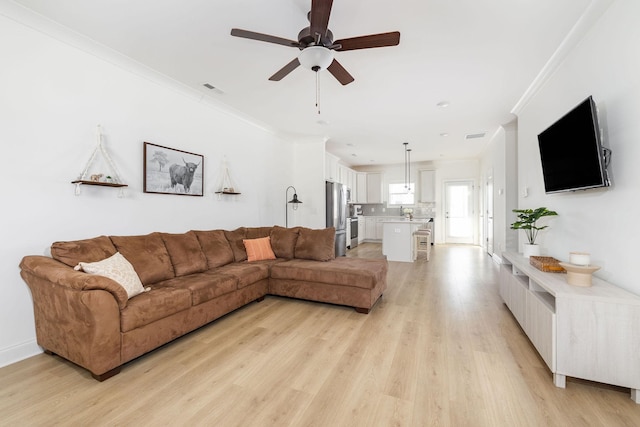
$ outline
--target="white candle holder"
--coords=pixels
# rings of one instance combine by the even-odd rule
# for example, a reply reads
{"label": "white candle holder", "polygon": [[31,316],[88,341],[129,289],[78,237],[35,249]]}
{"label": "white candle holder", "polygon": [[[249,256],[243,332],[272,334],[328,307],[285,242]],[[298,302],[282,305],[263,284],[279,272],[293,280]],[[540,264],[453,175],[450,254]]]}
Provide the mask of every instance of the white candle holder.
{"label": "white candle holder", "polygon": [[589,266],[590,264],[590,254],[585,252],[570,252],[570,255],[569,262],[574,265],[579,266]]}

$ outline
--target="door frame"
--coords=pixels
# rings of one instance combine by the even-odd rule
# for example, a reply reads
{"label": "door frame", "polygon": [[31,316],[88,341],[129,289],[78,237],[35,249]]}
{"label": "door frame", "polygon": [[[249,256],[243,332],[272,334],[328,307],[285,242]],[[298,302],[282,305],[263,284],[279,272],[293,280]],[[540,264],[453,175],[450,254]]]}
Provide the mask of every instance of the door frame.
{"label": "door frame", "polygon": [[462,243],[465,244],[469,244],[478,245],[478,228],[479,217],[478,206],[479,194],[477,180],[476,178],[468,178],[466,179],[447,179],[442,182],[442,216],[443,220],[442,229],[443,235],[442,233],[444,244],[449,243],[454,244],[457,242],[448,242],[447,239],[447,190],[447,185],[451,183],[458,183],[467,182],[471,184],[472,197],[471,198],[471,214],[472,234],[470,243]]}

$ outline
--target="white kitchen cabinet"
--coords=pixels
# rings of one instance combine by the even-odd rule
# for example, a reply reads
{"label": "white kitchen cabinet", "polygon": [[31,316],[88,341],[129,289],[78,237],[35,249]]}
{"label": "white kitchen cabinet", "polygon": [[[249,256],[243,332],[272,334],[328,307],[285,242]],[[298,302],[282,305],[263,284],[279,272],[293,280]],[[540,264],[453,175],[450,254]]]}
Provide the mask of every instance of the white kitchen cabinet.
{"label": "white kitchen cabinet", "polygon": [[357,199],[357,192],[356,173],[355,171],[351,169],[347,169],[347,184],[346,182],[347,187],[351,190],[351,202],[355,202]]}
{"label": "white kitchen cabinet", "polygon": [[377,218],[375,217],[365,217],[365,240],[370,240],[368,241],[376,240],[376,228]]}
{"label": "white kitchen cabinet", "polygon": [[325,181],[338,182],[338,157],[331,154],[325,152]]}
{"label": "white kitchen cabinet", "polygon": [[373,173],[369,171],[366,175],[366,185],[367,203],[383,203],[382,173],[377,172]]}
{"label": "white kitchen cabinet", "polygon": [[364,241],[366,232],[365,229],[365,218],[362,216],[358,216],[358,243],[362,243]]}
{"label": "white kitchen cabinet", "polygon": [[348,172],[348,168],[344,165],[338,164],[337,167],[337,175],[336,182],[338,182],[342,184],[347,185]]}
{"label": "white kitchen cabinet", "polygon": [[357,203],[367,203],[367,174],[363,172],[357,172],[356,175],[356,186],[357,190],[356,193],[357,198],[355,199]]}
{"label": "white kitchen cabinet", "polygon": [[377,217],[376,220],[376,229],[375,236],[376,240],[382,240],[383,236],[383,227],[384,221],[388,219],[385,217]]}
{"label": "white kitchen cabinet", "polygon": [[637,355],[640,348],[640,336],[637,332],[637,326],[640,322],[640,297],[593,276],[591,288],[568,285],[566,275],[543,272],[530,265],[528,258],[512,252],[502,252],[504,263],[501,267],[500,280],[500,294],[522,328],[553,374],[554,385],[565,388],[567,376],[629,388],[633,402],[640,403],[640,366]]}
{"label": "white kitchen cabinet", "polygon": [[435,170],[419,170],[419,201],[424,203],[431,202],[435,202]]}

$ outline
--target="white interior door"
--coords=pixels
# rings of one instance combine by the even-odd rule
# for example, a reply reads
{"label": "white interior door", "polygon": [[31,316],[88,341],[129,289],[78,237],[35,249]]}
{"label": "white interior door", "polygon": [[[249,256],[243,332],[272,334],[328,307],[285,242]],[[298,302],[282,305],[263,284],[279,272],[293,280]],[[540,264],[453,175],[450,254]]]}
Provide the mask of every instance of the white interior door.
{"label": "white interior door", "polygon": [[473,203],[473,181],[451,181],[445,183],[445,243],[452,243],[473,244],[474,240]]}
{"label": "white interior door", "polygon": [[488,254],[493,255],[494,249],[493,250],[494,241],[493,218],[493,180],[492,176],[487,177],[486,190],[486,248]]}

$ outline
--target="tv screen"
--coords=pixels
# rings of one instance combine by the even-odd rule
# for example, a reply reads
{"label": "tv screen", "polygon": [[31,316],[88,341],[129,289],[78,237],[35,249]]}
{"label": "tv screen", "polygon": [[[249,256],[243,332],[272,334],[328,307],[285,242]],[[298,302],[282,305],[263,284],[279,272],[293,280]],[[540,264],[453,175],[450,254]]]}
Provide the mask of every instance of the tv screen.
{"label": "tv screen", "polygon": [[606,171],[605,158],[600,138],[600,128],[598,123],[596,106],[593,99],[589,97],[548,128],[538,135],[539,146],[546,193],[581,190],[608,186],[609,182]]}

